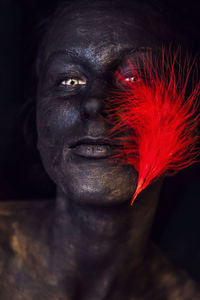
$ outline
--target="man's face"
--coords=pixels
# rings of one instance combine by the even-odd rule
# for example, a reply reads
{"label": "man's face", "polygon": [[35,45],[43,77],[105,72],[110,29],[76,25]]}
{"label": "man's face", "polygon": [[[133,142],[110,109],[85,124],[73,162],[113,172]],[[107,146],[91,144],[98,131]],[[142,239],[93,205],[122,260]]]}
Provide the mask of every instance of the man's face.
{"label": "man's face", "polygon": [[37,101],[38,146],[46,171],[54,181],[73,201],[98,205],[107,205],[130,201],[136,188],[137,178],[137,173],[131,165],[125,164],[119,166],[108,161],[113,152],[110,142],[106,138],[111,125],[106,121],[105,102],[111,90],[118,88],[115,78],[115,71],[119,71],[127,78],[132,76],[126,59],[133,61],[147,48],[153,48],[160,44],[159,30],[152,21],[153,29],[146,25],[145,12],[147,8],[141,6],[122,11],[114,7],[86,8],[77,6],[68,11],[64,12],[54,21],[46,42],[44,58],[42,62],[42,70],[40,74]]}

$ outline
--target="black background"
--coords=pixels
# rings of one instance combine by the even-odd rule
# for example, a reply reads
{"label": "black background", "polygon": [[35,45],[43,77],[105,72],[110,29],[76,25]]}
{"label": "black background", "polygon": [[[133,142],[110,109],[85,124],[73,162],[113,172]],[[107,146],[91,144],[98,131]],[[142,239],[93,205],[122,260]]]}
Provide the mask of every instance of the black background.
{"label": "black background", "polygon": [[[38,24],[54,11],[56,1],[27,0],[22,1],[12,0],[0,0],[0,117],[0,201],[27,199],[38,199],[51,197],[55,196],[55,186],[45,174],[39,161],[39,156],[32,144],[33,130],[26,130],[33,125],[34,129],[34,118],[27,124],[26,116],[31,113],[29,104],[34,98],[35,82],[33,78],[34,63],[37,45],[40,32]],[[169,256],[188,271],[195,279],[200,280],[200,190],[200,163],[193,166],[181,172],[176,176],[166,179],[161,194],[158,210],[153,228],[152,238],[157,241]],[[176,1],[170,0],[166,1],[169,12],[172,16],[172,23],[175,28],[180,21],[184,32],[189,38],[189,46],[198,54],[200,47],[200,1]]]}

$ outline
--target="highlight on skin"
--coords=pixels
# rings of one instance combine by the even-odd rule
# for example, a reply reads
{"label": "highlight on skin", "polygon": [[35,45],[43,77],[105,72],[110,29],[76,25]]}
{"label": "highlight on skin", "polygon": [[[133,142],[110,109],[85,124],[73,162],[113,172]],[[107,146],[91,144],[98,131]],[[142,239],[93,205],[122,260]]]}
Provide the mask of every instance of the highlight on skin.
{"label": "highlight on skin", "polygon": [[[197,102],[200,90],[200,84],[197,80],[197,75],[195,69],[195,62],[186,57],[182,60],[180,49],[173,53],[172,50],[167,51],[163,48],[160,56],[154,56],[149,52],[145,54],[133,64],[129,61],[129,66],[132,76],[129,81],[123,74],[117,73],[117,79],[120,83],[120,88],[112,92],[107,103],[107,110],[114,125],[110,132],[111,136],[123,135],[123,137],[116,138],[121,145],[115,154],[111,159],[118,158],[121,163],[125,162],[132,165],[136,170],[138,174],[138,180],[136,190],[131,201],[132,205],[138,194],[142,191],[154,181],[164,175],[170,175],[175,173],[180,170],[189,166],[196,161],[198,156],[197,145],[199,139],[198,130],[199,116]],[[124,136],[126,132],[130,133],[126,136]]]}

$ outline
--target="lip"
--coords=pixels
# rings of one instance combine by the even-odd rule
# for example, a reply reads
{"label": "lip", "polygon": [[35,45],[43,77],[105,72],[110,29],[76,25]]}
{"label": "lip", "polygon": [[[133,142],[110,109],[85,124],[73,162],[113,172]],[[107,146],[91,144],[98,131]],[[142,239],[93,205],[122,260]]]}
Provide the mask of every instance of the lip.
{"label": "lip", "polygon": [[115,143],[110,140],[105,138],[86,138],[80,139],[71,145],[70,148],[73,154],[87,158],[94,158],[98,159],[102,158],[106,158],[114,154],[114,148],[118,147]]}

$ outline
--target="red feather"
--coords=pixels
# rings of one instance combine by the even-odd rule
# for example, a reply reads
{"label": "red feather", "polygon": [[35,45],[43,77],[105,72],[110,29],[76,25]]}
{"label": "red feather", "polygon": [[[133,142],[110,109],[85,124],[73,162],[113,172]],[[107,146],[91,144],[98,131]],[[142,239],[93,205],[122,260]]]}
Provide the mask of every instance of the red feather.
{"label": "red feather", "polygon": [[[198,153],[196,146],[199,138],[198,129],[199,114],[197,114],[198,105],[197,102],[200,90],[200,83],[194,83],[196,77],[194,69],[195,64],[187,58],[181,63],[182,58],[179,49],[173,57],[169,51],[167,55],[163,48],[160,58],[153,58],[153,55],[149,53],[143,56],[141,60],[134,65],[129,62],[130,69],[135,82],[128,81],[122,74],[117,73],[117,78],[121,83],[120,89],[114,91],[108,101],[109,105],[108,110],[111,117],[115,124],[112,129],[110,134],[115,136],[124,133],[122,138],[117,138],[122,146],[112,158],[113,159],[119,158],[123,162],[133,165],[138,174],[137,188],[130,204],[132,204],[140,192],[155,180],[164,175],[169,175],[189,166],[196,161]],[[191,81],[192,78],[192,90],[188,94],[188,86]],[[129,131],[129,133],[125,138],[124,135]]]}

